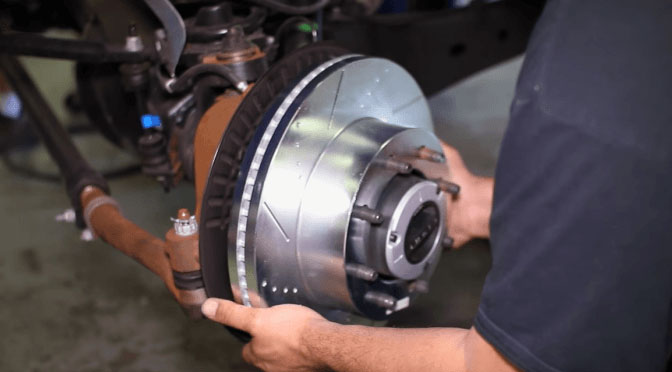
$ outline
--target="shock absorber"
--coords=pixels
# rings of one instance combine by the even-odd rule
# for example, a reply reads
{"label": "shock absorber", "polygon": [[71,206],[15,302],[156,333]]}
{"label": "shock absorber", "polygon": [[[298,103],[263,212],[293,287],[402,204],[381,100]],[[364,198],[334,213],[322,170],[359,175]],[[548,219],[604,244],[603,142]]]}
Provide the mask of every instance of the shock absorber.
{"label": "shock absorber", "polygon": [[173,172],[170,159],[168,153],[168,141],[161,125],[161,121],[159,116],[146,114],[142,116],[143,127],[145,132],[140,138],[138,144],[138,150],[141,158],[142,166],[142,170],[145,175],[155,177],[159,183],[163,186],[164,190],[168,191],[172,185]]}

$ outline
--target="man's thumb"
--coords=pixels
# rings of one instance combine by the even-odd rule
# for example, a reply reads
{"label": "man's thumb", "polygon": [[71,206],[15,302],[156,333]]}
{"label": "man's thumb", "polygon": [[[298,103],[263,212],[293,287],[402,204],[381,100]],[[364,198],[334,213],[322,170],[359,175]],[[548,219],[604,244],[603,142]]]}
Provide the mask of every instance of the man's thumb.
{"label": "man's thumb", "polygon": [[256,309],[243,306],[233,302],[225,300],[213,298],[209,298],[201,305],[201,310],[204,315],[210,319],[215,321],[232,327],[250,333],[254,318],[256,315]]}

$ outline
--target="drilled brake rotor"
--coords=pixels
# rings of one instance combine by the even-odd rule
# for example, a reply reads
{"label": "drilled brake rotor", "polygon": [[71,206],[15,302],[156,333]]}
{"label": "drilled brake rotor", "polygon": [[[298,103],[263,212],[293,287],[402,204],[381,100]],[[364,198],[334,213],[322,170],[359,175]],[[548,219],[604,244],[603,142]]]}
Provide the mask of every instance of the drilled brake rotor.
{"label": "drilled brake rotor", "polygon": [[207,296],[228,299],[234,299],[229,279],[226,242],[232,203],[233,192],[247,147],[262,119],[291,83],[308,72],[314,67],[333,58],[347,54],[347,50],[328,43],[318,43],[302,48],[273,65],[257,82],[252,88],[235,113],[223,136],[212,163],[203,198],[200,222],[200,259]]}
{"label": "drilled brake rotor", "polygon": [[263,307],[286,303],[302,304],[318,311],[329,319],[345,323],[367,319],[382,321],[395,312],[407,308],[422,288],[426,289],[441,252],[440,246],[445,234],[445,189],[436,178],[436,170],[444,158],[439,141],[433,133],[432,119],[424,96],[414,79],[402,68],[389,60],[349,54],[338,48],[315,45],[300,51],[277,64],[248,93],[227,128],[213,162],[202,205],[200,232],[201,265],[208,295],[230,299],[247,306]]}

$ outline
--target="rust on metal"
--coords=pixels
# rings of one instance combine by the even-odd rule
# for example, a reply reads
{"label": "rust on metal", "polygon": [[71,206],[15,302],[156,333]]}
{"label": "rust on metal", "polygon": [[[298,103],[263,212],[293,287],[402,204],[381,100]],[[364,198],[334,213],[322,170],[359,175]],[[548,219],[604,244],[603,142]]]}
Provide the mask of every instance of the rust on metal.
{"label": "rust on metal", "polygon": [[186,220],[190,218],[191,216],[187,208],[182,208],[178,210],[177,218],[179,219]]}
{"label": "rust on metal", "polygon": [[178,139],[176,135],[172,135],[169,140],[167,149],[170,162],[171,166],[172,178],[172,185],[173,187],[177,186],[184,177],[184,173],[183,166],[179,153],[179,148]]}
{"label": "rust on metal", "polygon": [[[201,203],[211,164],[222,136],[235,112],[245,96],[254,85],[250,83],[247,89],[242,95],[232,88],[217,98],[214,104],[210,107],[199,121],[194,138],[194,161],[195,211],[196,220],[200,221],[200,215]],[[251,44],[249,48],[237,50],[232,52],[222,52],[204,56],[201,62],[209,64],[231,64],[247,62],[266,57],[257,45]]]}
{"label": "rust on metal", "polygon": [[237,50],[229,52],[222,52],[211,55],[207,55],[202,58],[202,63],[215,64],[228,64],[244,62],[249,62],[249,61],[265,57],[265,53],[262,52],[258,46],[253,44],[249,48],[245,49]]}
{"label": "rust on metal", "polygon": [[[184,236],[176,233],[175,228],[171,228],[166,234],[166,253],[169,259],[171,268],[175,273],[191,273],[200,271],[199,251],[198,246],[199,237],[198,233]],[[178,288],[178,301],[188,315],[193,319],[201,318],[200,306],[207,298],[204,288],[187,289]],[[187,209],[183,208],[178,211],[177,216],[177,220],[189,220],[191,215]]]}
{"label": "rust on metal", "polygon": [[214,157],[222,136],[235,112],[245,96],[250,90],[253,84],[252,83],[242,95],[233,90],[229,91],[217,98],[215,102],[206,112],[201,119],[196,130],[194,141],[194,168],[195,200],[195,216],[200,222],[200,213],[202,198],[209,173],[212,161]]}
{"label": "rust on metal", "polygon": [[[179,272],[190,272],[200,270],[200,263],[198,253],[198,233],[187,236],[179,236],[173,227],[166,234],[166,252],[168,256],[172,270]],[[190,217],[189,212],[185,210],[187,215],[186,220]],[[183,217],[177,217],[181,219]]]}
{"label": "rust on metal", "polygon": [[[201,270],[198,254],[198,233],[187,236],[178,236],[172,227],[166,235],[166,242],[152,235],[122,216],[117,206],[112,203],[105,203],[94,208],[89,217],[89,224],[94,233],[107,243],[128,256],[133,258],[161,278],[169,290],[188,315],[192,318],[201,318],[200,307],[207,297],[204,288],[200,288],[185,290],[176,288],[173,272],[188,273]],[[80,198],[84,209],[97,198],[106,197],[105,193],[97,187],[89,186],[82,191]],[[188,210],[182,208],[178,213],[178,218],[186,217],[187,220],[191,217]]]}
{"label": "rust on metal", "polygon": [[201,306],[207,298],[204,288],[193,290],[179,290],[180,294],[179,300],[180,304],[188,316],[192,319],[199,319],[204,317],[201,311]]}
{"label": "rust on metal", "polygon": [[[161,278],[171,293],[179,300],[179,293],[174,284],[171,266],[166,251],[166,243],[141,228],[121,215],[117,207],[112,204],[103,204],[92,211],[89,220],[94,233],[104,241],[128,256],[133,258]],[[95,199],[106,195],[101,189],[89,185],[82,192],[80,196],[81,203],[84,208]]]}

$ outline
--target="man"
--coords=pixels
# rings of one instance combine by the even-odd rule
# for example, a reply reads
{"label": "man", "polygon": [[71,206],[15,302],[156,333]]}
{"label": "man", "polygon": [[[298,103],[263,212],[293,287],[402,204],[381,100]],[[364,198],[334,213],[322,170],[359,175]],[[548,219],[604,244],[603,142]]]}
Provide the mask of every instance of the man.
{"label": "man", "polygon": [[474,325],[470,330],[445,328],[392,329],[337,325],[306,308],[289,304],[266,309],[252,309],[213,298],[204,303],[202,311],[209,318],[249,332],[254,338],[242,349],[245,360],[267,371],[303,371],[325,369],[344,371],[663,371],[670,352],[672,308],[672,2],[663,0],[550,0],[531,39],[511,110],[511,121],[503,142],[497,170],[492,205],[493,181],[475,177],[467,171],[456,151],[445,147],[451,171],[448,177],[463,186],[460,198],[448,205],[450,233],[459,245],[475,236],[490,236],[494,263],[487,279]]}

